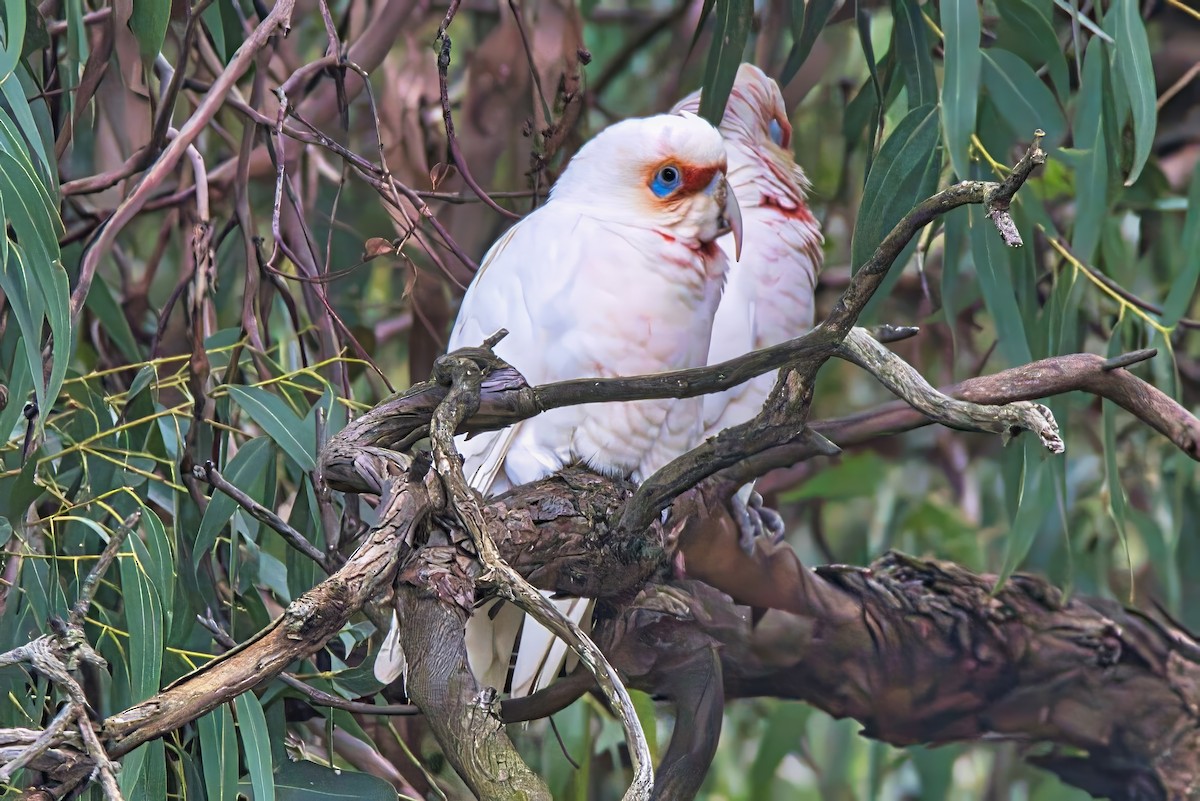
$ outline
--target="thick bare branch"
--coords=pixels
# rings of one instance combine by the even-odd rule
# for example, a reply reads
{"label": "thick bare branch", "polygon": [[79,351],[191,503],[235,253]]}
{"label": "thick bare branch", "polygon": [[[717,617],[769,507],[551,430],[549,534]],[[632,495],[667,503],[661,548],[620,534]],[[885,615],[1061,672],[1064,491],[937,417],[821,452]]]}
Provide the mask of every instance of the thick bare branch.
{"label": "thick bare branch", "polygon": [[435,466],[447,486],[449,503],[471,538],[483,567],[478,583],[489,586],[501,597],[515,604],[566,643],[594,676],[601,690],[618,715],[625,732],[634,774],[632,784],[624,796],[625,801],[642,801],[650,798],[653,787],[653,766],[651,754],[633,704],[618,675],[598,648],[586,634],[503,560],[488,530],[476,495],[467,483],[453,438],[459,426],[477,407],[483,373],[469,358],[444,357],[435,364],[435,372],[450,379],[452,389],[431,419],[431,429]]}
{"label": "thick bare branch", "polygon": [[[1045,398],[1073,391],[1083,391],[1114,402],[1163,435],[1192,459],[1200,461],[1200,420],[1171,397],[1123,368],[1111,366],[1109,360],[1094,354],[1079,353],[1048,358],[986,376],[974,378],[940,389],[943,394],[969,402],[983,404],[1002,404]],[[813,427],[843,447],[862,443],[874,438],[917,428],[934,422],[902,402],[894,402],[851,416],[814,422]]]}
{"label": "thick bare branch", "polygon": [[612,626],[606,647],[619,665],[633,671],[633,685],[669,696],[674,669],[668,655],[707,639],[719,644],[727,697],[768,696],[804,700],[838,717],[853,717],[864,725],[865,735],[899,745],[1006,738],[1029,746],[1029,760],[1094,794],[1117,799],[1192,799],[1200,796],[1195,777],[1200,758],[1200,644],[1178,626],[1104,600],[1066,597],[1042,579],[1017,574],[993,594],[994,576],[978,575],[950,563],[912,559],[893,552],[866,569],[838,567],[796,571],[799,612],[770,611],[752,627],[748,608],[732,606],[724,595],[698,581],[671,588],[676,606],[681,595],[691,596],[686,613],[667,612],[646,597]]}
{"label": "thick bare branch", "polygon": [[895,394],[931,421],[953,428],[971,431],[986,431],[1001,434],[1005,440],[1024,430],[1037,434],[1045,447],[1053,453],[1060,454],[1065,448],[1056,422],[1048,407],[1026,401],[1016,401],[1001,405],[982,405],[952,398],[934,389],[913,367],[884,347],[864,329],[856,327],[850,331],[838,355],[863,367]]}
{"label": "thick bare branch", "polygon": [[350,559],[338,571],[291,603],[281,617],[251,640],[184,677],[155,696],[107,719],[104,729],[112,743],[110,753],[119,757],[141,744],[173,730],[281,673],[292,662],[317,652],[363,605],[386,594],[412,531],[432,507],[428,489],[423,482],[404,482],[386,498],[380,509],[381,524],[372,530]]}

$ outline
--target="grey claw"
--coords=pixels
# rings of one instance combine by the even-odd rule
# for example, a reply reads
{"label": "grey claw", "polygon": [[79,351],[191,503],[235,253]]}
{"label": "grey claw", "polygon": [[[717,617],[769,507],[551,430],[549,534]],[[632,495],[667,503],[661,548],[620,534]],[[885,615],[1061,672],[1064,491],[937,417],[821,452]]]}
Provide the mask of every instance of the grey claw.
{"label": "grey claw", "polygon": [[730,500],[730,510],[739,530],[739,546],[747,553],[753,553],[754,547],[754,539],[763,534],[762,522],[758,515],[736,495]]}
{"label": "grey claw", "polygon": [[752,491],[749,500],[749,508],[758,516],[762,536],[769,536],[772,543],[777,544],[783,540],[786,534],[786,527],[782,516],[775,510],[765,506],[763,498],[759,493]]}

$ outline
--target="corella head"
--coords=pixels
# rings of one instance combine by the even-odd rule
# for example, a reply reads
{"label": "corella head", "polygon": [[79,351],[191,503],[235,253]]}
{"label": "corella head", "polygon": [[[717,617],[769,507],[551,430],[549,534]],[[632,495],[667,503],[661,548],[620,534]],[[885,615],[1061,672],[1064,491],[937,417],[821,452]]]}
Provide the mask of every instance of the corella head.
{"label": "corella head", "polygon": [[592,213],[626,225],[653,228],[681,241],[708,244],[730,230],[739,244],[741,237],[741,217],[737,202],[726,181],[727,162],[724,142],[719,131],[695,114],[685,113],[624,120],[605,129],[579,150],[550,192],[556,202],[572,202],[587,205]]}
{"label": "corella head", "polygon": [[[808,182],[802,170],[794,163],[791,150],[792,128],[781,91],[775,81],[754,65],[744,62],[739,68],[719,129],[727,140],[729,177],[736,191],[740,185],[738,172],[744,168],[749,173],[760,171],[754,164],[766,161],[789,173],[801,190],[807,190]],[[700,92],[694,92],[676,105],[674,112],[679,113],[698,110],[700,101]]]}

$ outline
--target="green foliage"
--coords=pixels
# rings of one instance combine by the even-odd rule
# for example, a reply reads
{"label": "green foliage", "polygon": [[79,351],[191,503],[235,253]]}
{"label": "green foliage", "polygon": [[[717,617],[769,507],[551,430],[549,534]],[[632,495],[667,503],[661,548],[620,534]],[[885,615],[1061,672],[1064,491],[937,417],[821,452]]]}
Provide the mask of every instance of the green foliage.
{"label": "green foliage", "polygon": [[140,55],[144,62],[153,61],[159,54],[165,39],[171,11],[171,0],[134,0],[128,25],[137,40]]}
{"label": "green foliage", "polygon": [[[312,125],[368,162],[383,151],[390,174],[424,195],[424,207],[380,196],[368,181],[345,179],[336,153],[296,141],[301,117],[289,118],[285,135],[227,105],[193,144],[211,180],[209,219],[199,219],[191,162],[170,175],[105,256],[75,320],[71,305],[84,249],[144,171],[90,193],[65,184],[124,168],[162,100],[158,80],[140,87],[120,43],[104,50],[91,6],[64,0],[58,25],[47,25],[31,1],[4,0],[0,62],[0,291],[0,380],[10,396],[0,415],[0,544],[7,552],[0,644],[9,649],[44,633],[48,618],[67,615],[95,558],[127,519],[138,523],[96,593],[85,631],[111,668],[86,676],[99,717],[144,700],[223,650],[199,615],[242,642],[325,575],[277,532],[191,474],[208,461],[252,500],[277,512],[320,550],[337,537],[346,551],[372,508],[320,489],[315,460],[324,438],[384,392],[368,356],[399,386],[428,370],[419,354],[439,348],[465,271],[436,237],[432,216],[476,258],[502,223],[451,176],[431,195],[430,176],[446,158],[431,42],[445,8],[384,24],[397,44],[389,59],[368,69],[373,95],[340,98],[332,67],[304,75],[293,101],[325,91],[336,100]],[[895,223],[919,201],[956,179],[1001,180],[1040,127],[1051,160],[1013,203],[1023,249],[1005,247],[981,209],[958,210],[935,222],[908,249],[866,318],[923,326],[907,355],[935,385],[1075,351],[1109,354],[1156,346],[1160,357],[1137,373],[1192,405],[1196,396],[1195,290],[1200,277],[1200,166],[1171,172],[1175,152],[1162,144],[1172,110],[1150,54],[1176,19],[1132,0],[1102,3],[1102,15],[1043,0],[856,3],[794,0],[777,9],[743,0],[706,1],[687,61],[678,42],[683,11],[668,3],[544,4],[524,18],[543,65],[591,51],[583,89],[590,99],[549,167],[539,166],[520,130],[550,126],[567,106],[554,76],[527,87],[521,36],[489,12],[463,9],[451,25],[456,50],[474,57],[451,63],[448,94],[474,176],[489,190],[521,192],[529,166],[550,171],[611,117],[662,111],[685,89],[703,84],[702,114],[716,121],[743,58],[777,70],[793,108],[794,152],[813,180],[812,207],[825,224],[828,285],[866,262]],[[1076,393],[1053,400],[1069,455],[1049,459],[1032,443],[927,429],[848,454],[776,489],[793,544],[807,563],[868,561],[889,547],[958,560],[977,570],[1044,572],[1067,589],[1165,606],[1195,625],[1200,552],[1186,524],[1200,514],[1195,465],[1118,407]],[[450,798],[462,797],[458,780],[417,726],[405,729],[311,703],[276,680],[123,757],[120,784],[127,798],[395,798],[394,786],[431,784]],[[761,700],[731,704],[704,799],[877,799],[1070,798],[1073,791],[1025,766],[1003,745],[896,749],[858,737],[858,725],[797,704]],[[623,781],[620,727],[592,700],[516,734],[523,751],[561,799],[617,798]],[[361,616],[292,673],[344,700],[384,698],[369,669],[379,633]],[[198,17],[205,57],[193,57],[175,128],[199,105],[215,62],[228,64],[254,22],[255,3],[215,0]],[[239,81],[239,102],[258,103],[299,65],[319,60],[330,45],[321,16],[296,16],[290,38]],[[181,34],[166,0],[137,0],[122,39],[136,61],[179,63]],[[0,726],[45,726],[61,698],[41,679],[13,667],[0,670]],[[841,416],[887,399],[851,366],[825,368],[815,394],[814,418]],[[634,695],[657,756],[665,751],[672,722],[648,695]],[[337,31],[355,42],[371,31],[351,3],[330,3]],[[397,237],[401,250],[364,260],[367,240]],[[293,202],[306,229],[277,252],[275,236],[293,223]],[[238,161],[244,143],[262,159],[256,173]],[[277,164],[289,171],[276,206]],[[529,199],[498,197],[522,213]]]}
{"label": "green foliage", "polygon": [[716,13],[713,40],[706,62],[699,114],[716,126],[723,116],[726,101],[732,88],[749,34],[754,10],[752,0],[715,0]]}

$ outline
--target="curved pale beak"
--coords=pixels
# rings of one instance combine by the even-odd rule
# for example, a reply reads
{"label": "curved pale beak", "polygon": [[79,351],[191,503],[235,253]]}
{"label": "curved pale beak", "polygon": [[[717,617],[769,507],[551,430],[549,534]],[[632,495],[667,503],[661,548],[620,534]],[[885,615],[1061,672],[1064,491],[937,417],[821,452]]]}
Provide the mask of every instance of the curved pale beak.
{"label": "curved pale beak", "polygon": [[725,198],[723,215],[724,221],[733,237],[735,250],[735,262],[739,262],[742,244],[743,228],[741,213],[735,194],[726,182]]}
{"label": "curved pale beak", "polygon": [[709,191],[713,198],[722,208],[719,235],[732,234],[734,240],[735,262],[740,261],[742,238],[742,221],[740,209],[734,193],[722,173],[717,173],[714,177]]}

